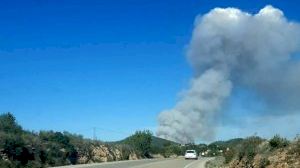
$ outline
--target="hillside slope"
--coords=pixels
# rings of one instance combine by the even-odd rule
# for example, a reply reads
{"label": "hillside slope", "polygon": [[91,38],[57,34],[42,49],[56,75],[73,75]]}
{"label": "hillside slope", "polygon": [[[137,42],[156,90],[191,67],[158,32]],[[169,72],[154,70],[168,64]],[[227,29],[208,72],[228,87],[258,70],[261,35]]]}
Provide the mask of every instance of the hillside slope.
{"label": "hillside slope", "polygon": [[[259,137],[255,136],[251,137],[241,140],[236,141],[235,145],[230,147],[228,146],[225,151],[220,155],[224,157],[217,157],[215,160],[211,161],[207,164],[207,168],[300,168],[300,137],[296,137],[294,140],[290,141],[277,135],[269,140],[263,139]],[[222,144],[231,144],[226,142]]]}

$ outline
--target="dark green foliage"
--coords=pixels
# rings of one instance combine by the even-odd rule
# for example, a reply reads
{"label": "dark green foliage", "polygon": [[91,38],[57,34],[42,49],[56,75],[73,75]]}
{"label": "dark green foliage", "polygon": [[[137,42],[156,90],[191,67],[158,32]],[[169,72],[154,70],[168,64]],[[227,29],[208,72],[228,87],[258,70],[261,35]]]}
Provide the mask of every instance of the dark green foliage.
{"label": "dark green foliage", "polygon": [[[72,134],[67,134],[58,132],[48,131],[43,131],[38,134],[26,131],[21,128],[16,121],[14,116],[10,113],[5,113],[0,116],[0,167],[31,167],[33,168],[47,166],[54,166],[70,164],[76,164],[78,157],[78,152],[73,143],[71,143],[71,137],[73,142],[75,142],[74,137]],[[2,157],[9,159],[4,161]]]}
{"label": "dark green foliage", "polygon": [[48,132],[42,131],[44,132],[40,132],[39,136],[43,142],[44,146],[47,150],[47,152],[43,154],[46,159],[46,163],[50,165],[57,165],[76,164],[77,162],[78,156],[78,152],[75,147],[75,144],[72,144],[70,139],[73,138],[73,142],[75,143],[75,136],[69,133],[64,133],[49,131]]}
{"label": "dark green foliage", "polygon": [[77,163],[78,157],[78,151],[74,148],[76,147],[70,147],[68,150],[67,156],[69,161],[70,161],[71,165],[72,163],[73,165]]}
{"label": "dark green foliage", "polygon": [[158,137],[152,136],[152,146],[155,147],[162,148],[166,146],[173,145],[179,145],[179,144],[172,141],[166,140]]}
{"label": "dark green foliage", "polygon": [[[10,113],[6,113],[1,115],[0,116],[0,168],[5,167],[36,168],[41,167],[57,166],[73,164],[77,164],[79,156],[85,156],[85,162],[95,161],[93,155],[93,148],[104,144],[102,142],[85,139],[80,135],[73,134],[66,132],[42,131],[38,133],[23,130],[22,127],[18,125],[14,116]],[[237,153],[240,157],[249,156],[250,159],[255,153],[255,148],[251,148],[257,145],[260,140],[256,137],[249,138],[245,140],[241,139],[235,139],[228,141],[218,141],[208,145],[204,144],[187,144],[183,146],[177,143],[152,136],[151,131],[137,131],[135,134],[125,139],[125,140],[113,143],[108,143],[105,145],[118,146],[122,154],[122,160],[127,160],[132,153],[136,153],[138,157],[151,158],[151,154],[161,154],[166,157],[169,157],[173,155],[184,155],[185,151],[188,150],[193,149],[200,153],[209,151],[207,156],[217,156],[223,153],[227,162],[229,162]],[[244,148],[247,150],[237,150]],[[220,151],[226,151],[225,153]],[[225,149],[230,148],[230,150]]]}
{"label": "dark green foliage", "polygon": [[271,140],[270,138],[269,144],[271,148],[275,149],[287,147],[289,145],[289,141],[285,138],[281,138],[279,135],[275,135]]}
{"label": "dark green foliage", "polygon": [[[80,135],[73,134],[66,132],[42,131],[38,133],[26,131],[17,123],[15,117],[10,113],[5,113],[0,116],[0,168],[5,167],[36,168],[40,167],[59,166],[63,165],[76,164],[80,154],[86,157],[86,163],[93,161],[93,149],[96,147],[104,144],[96,141],[85,139]],[[127,161],[132,153],[136,153],[138,157],[150,158],[152,153],[159,153],[168,156],[173,155],[182,155],[184,152],[184,148],[180,147],[179,144],[170,141],[155,137],[153,137],[151,131],[137,131],[135,134],[125,139],[125,140],[109,144],[111,145],[118,146],[122,153],[122,159]]]}
{"label": "dark green foliage", "polygon": [[173,155],[178,155],[176,156],[180,155],[184,155],[182,154],[184,153],[182,149],[179,145],[171,144],[166,144],[163,149],[161,153],[164,157],[169,157]]}
{"label": "dark green foliage", "polygon": [[[160,154],[166,157],[168,157],[172,155],[183,155],[185,151],[184,147],[181,147],[178,143],[164,139],[158,137],[152,136],[151,132],[149,131],[138,131],[138,133],[144,132],[151,134],[151,142],[150,146],[149,155],[148,157],[151,157],[150,154]],[[129,153],[133,151],[138,152],[136,153],[141,154],[140,150],[136,148],[136,143],[129,143],[129,140],[133,137],[131,136],[123,140],[114,142],[108,142],[108,144],[118,145],[122,144],[123,147],[125,143],[125,148],[129,148],[129,152],[124,150],[123,151],[122,153],[128,156]],[[136,135],[135,133],[133,136]],[[147,156],[142,156],[145,157]]]}
{"label": "dark green foliage", "polygon": [[182,147],[180,147],[180,144],[167,140],[160,138],[152,136],[152,141],[150,151],[151,154],[160,154],[164,156],[165,157],[169,157],[173,155],[183,155],[184,152],[183,151]]}
{"label": "dark green foliage", "polygon": [[12,114],[8,112],[9,113],[5,113],[1,115],[0,116],[0,131],[5,133],[9,133],[18,134],[22,132],[22,130],[21,126],[20,126],[16,123],[16,119],[15,118]]}
{"label": "dark green foliage", "polygon": [[7,164],[8,167],[13,166],[23,166],[27,164],[29,160],[34,160],[34,153],[32,149],[25,142],[23,137],[26,133],[16,122],[15,117],[10,113],[7,113],[0,115],[0,148],[2,155],[6,157],[10,160],[16,161],[14,162],[3,162],[0,164]]}
{"label": "dark green foliage", "polygon": [[146,130],[144,131],[138,131],[133,135],[127,138],[124,142],[129,145],[133,147],[134,149],[140,153],[142,157],[150,158],[151,157],[150,152],[152,140],[152,133],[150,131]]}

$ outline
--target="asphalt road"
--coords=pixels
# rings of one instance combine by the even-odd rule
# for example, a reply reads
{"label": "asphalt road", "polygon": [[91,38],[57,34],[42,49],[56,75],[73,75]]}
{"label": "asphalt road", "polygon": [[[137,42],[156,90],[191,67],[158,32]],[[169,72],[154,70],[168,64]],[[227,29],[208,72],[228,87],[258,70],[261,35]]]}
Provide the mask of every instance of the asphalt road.
{"label": "asphalt road", "polygon": [[156,159],[152,160],[148,160],[128,161],[112,162],[95,164],[83,165],[69,166],[59,167],[62,168],[204,168],[205,162],[211,159],[209,158],[201,158],[198,160],[184,160],[184,158],[180,158],[176,159],[168,159],[160,160]]}

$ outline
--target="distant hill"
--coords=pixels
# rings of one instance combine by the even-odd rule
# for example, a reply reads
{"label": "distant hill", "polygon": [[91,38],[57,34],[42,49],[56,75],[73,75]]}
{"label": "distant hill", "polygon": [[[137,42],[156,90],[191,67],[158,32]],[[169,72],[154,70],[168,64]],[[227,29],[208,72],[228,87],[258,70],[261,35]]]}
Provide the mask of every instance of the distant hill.
{"label": "distant hill", "polygon": [[[173,141],[168,140],[154,136],[152,136],[152,146],[154,147],[161,148],[165,146],[163,145],[178,145],[180,144]],[[126,142],[130,136],[122,140],[118,141],[110,142],[106,142],[106,143],[115,145],[119,144],[123,144],[126,143]]]}
{"label": "distant hill", "polygon": [[210,144],[208,145],[211,146],[215,145],[217,146],[227,148],[227,147],[231,148],[239,145],[242,144],[242,143],[244,139],[242,138],[234,138],[236,139],[232,139],[225,141],[217,141],[213,142]]}
{"label": "distant hill", "polygon": [[167,144],[175,145],[179,145],[180,144],[173,141],[168,140],[154,136],[152,136],[152,144],[153,146],[161,148],[162,147]]}

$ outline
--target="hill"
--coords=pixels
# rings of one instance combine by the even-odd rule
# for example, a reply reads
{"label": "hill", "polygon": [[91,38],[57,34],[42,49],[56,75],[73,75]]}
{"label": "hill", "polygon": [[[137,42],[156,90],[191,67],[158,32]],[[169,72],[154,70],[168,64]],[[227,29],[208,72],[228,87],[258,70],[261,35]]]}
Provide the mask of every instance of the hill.
{"label": "hill", "polygon": [[[296,168],[300,167],[300,137],[296,137],[294,140],[290,141],[285,138],[280,137],[279,135],[275,135],[274,137],[268,140],[255,136],[250,137],[243,139],[238,139],[232,140],[225,142],[221,142],[222,145],[226,144],[229,145],[228,148],[221,153],[217,154],[221,157],[217,157],[215,160],[211,161],[207,164],[207,168],[214,168],[218,167],[231,168],[242,168],[246,167],[259,168]],[[220,144],[220,142],[216,142],[215,144]]]}
{"label": "hill", "polygon": [[[151,138],[152,139],[151,144],[153,147],[162,148],[167,145],[180,145],[180,144],[173,141],[168,140],[158,137],[152,135]],[[122,144],[126,143],[130,138],[132,136],[130,136],[124,139],[119,141],[107,142],[105,143],[115,145]]]}
{"label": "hill", "polygon": [[180,144],[173,141],[167,140],[159,137],[153,136],[152,137],[152,145],[155,147],[161,148],[167,145],[180,145]]}

